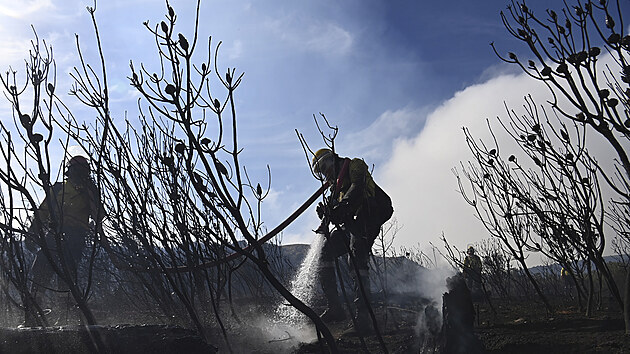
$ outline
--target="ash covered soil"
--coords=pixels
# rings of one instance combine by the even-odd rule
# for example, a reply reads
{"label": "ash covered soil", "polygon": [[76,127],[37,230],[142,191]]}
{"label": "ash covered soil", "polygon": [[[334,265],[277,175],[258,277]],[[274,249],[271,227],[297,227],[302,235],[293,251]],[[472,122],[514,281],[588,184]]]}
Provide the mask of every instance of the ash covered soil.
{"label": "ash covered soil", "polygon": [[495,316],[487,303],[479,304],[480,325],[476,327],[476,334],[481,339],[489,353],[630,353],[630,336],[625,335],[623,317],[620,309],[615,306],[604,306],[600,309],[594,309],[592,317],[588,317],[575,306],[560,303],[555,306],[556,310],[554,314],[548,315],[543,304],[531,301],[514,301],[510,302],[494,300],[493,304],[496,311]]}
{"label": "ash covered soil", "polygon": [[[630,353],[630,336],[624,335],[624,324],[621,312],[618,308],[603,308],[595,311],[592,317],[588,318],[577,307],[561,304],[556,305],[556,312],[552,315],[548,315],[543,304],[531,300],[509,301],[500,301],[495,299],[492,304],[496,311],[495,315],[488,303],[476,303],[475,307],[479,312],[479,322],[475,324],[475,334],[483,343],[487,353]],[[403,310],[390,311],[389,325],[385,328],[383,338],[390,353],[431,353],[434,347],[424,337],[422,332],[418,330],[416,317],[406,310],[419,311],[418,307],[411,306]],[[355,336],[340,335],[337,344],[342,353],[363,353],[359,338]],[[374,335],[365,339],[368,350],[373,353],[382,352],[381,347]],[[320,352],[315,344],[301,346],[297,353],[313,353]]]}
{"label": "ash covered soil", "polygon": [[[517,300],[507,301],[495,299],[492,302],[496,315],[487,302],[475,303],[479,316],[479,321],[475,323],[475,334],[482,341],[487,353],[630,353],[630,336],[625,336],[622,314],[619,308],[603,306],[589,318],[575,306],[561,303],[555,304],[556,312],[552,315],[548,315],[543,304],[532,300]],[[419,320],[426,303],[408,301],[386,306],[382,303],[376,304],[375,310],[380,322],[383,340],[389,353],[433,353],[439,339],[427,335],[427,329],[419,326]],[[281,352],[302,353],[321,353],[321,348],[317,342],[305,343],[288,343],[292,340],[288,332],[284,338],[279,337],[273,340],[286,341],[286,347],[270,347],[271,344],[278,344],[283,342],[259,341],[243,332],[242,343],[235,343],[235,348],[249,341],[249,344],[238,348],[244,352],[259,353],[277,353]],[[365,351],[360,338],[353,334],[345,334],[349,321],[329,325],[331,330],[337,341],[338,350],[343,353],[361,353]],[[363,338],[368,351],[372,353],[384,352],[376,336]]]}
{"label": "ash covered soil", "polygon": [[[630,353],[630,337],[625,335],[621,312],[618,308],[606,307],[594,311],[594,315],[588,318],[574,306],[557,303],[554,315],[548,315],[541,303],[527,300],[515,301],[502,301],[494,299],[492,303],[496,314],[486,302],[474,304],[480,316],[475,325],[475,334],[483,343],[488,353]],[[225,325],[230,341],[231,350],[235,353],[320,353],[321,349],[316,340],[316,334],[312,326],[278,325],[269,320],[269,307],[259,304],[241,312],[238,322],[225,318]],[[150,325],[140,326],[127,325],[98,328],[101,334],[117,353],[182,353],[181,349],[186,348],[188,353],[207,353],[216,350],[220,353],[230,352],[218,329],[209,329],[209,347],[195,337],[193,331],[161,326]],[[380,322],[383,340],[390,353],[431,353],[436,346],[436,339],[427,335],[428,330],[420,325],[426,303],[407,301],[394,304],[375,303],[375,312]],[[78,335],[69,325],[65,330],[55,329],[47,332],[40,329],[28,330],[0,329],[0,353],[87,353],[89,347],[77,344]],[[382,353],[382,347],[376,336],[365,337],[365,346],[357,335],[345,333],[350,321],[333,324],[329,326],[341,353],[362,353],[365,348],[372,353]],[[316,306],[315,310],[320,311],[322,306]],[[36,347],[28,344],[39,343]],[[143,342],[146,346],[137,346]]]}

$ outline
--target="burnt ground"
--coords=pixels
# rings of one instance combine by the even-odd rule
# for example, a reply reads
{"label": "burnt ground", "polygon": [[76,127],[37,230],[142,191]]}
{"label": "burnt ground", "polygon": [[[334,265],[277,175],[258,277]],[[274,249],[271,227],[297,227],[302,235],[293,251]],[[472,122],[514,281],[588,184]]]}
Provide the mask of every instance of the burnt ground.
{"label": "burnt ground", "polygon": [[24,328],[0,328],[0,353],[23,354],[35,353],[58,354],[71,354],[94,353],[99,351],[94,343],[101,343],[100,350],[106,353],[133,353],[137,354],[152,353],[215,353],[217,349],[205,342],[192,331],[175,326],[157,325],[88,326],[87,326],[70,325],[62,326]]}
{"label": "burnt ground", "polygon": [[[475,333],[489,353],[630,353],[630,336],[625,335],[622,315],[619,308],[605,307],[595,311],[592,317],[588,318],[575,306],[563,303],[555,304],[556,312],[552,315],[548,315],[543,304],[530,300],[522,300],[502,301],[494,298],[493,305],[497,313],[494,314],[487,302],[474,304],[479,313],[479,319],[475,326]],[[385,328],[383,338],[390,353],[431,353],[433,348],[430,342],[423,342],[423,336],[417,325],[417,315],[409,311],[417,311],[419,307],[409,306],[405,309],[390,310],[389,323]],[[346,353],[356,353],[363,352],[359,338],[341,334],[337,327],[332,327],[335,334],[339,336],[337,341],[340,351]],[[379,342],[372,336],[365,339],[368,350],[373,353],[382,352]],[[296,353],[319,353],[319,347],[313,344],[303,345]]]}
{"label": "burnt ground", "polygon": [[[523,300],[502,301],[494,299],[495,315],[486,302],[476,304],[480,315],[474,331],[489,353],[630,353],[630,337],[625,336],[621,312],[618,308],[606,307],[595,311],[593,316],[588,318],[576,307],[570,304],[556,304],[557,310],[554,315],[548,315],[543,305],[535,301]],[[226,319],[225,324],[233,353],[321,353],[321,347],[317,344],[315,332],[311,327],[302,328],[295,326],[273,328],[275,324],[268,322],[268,306],[254,306],[246,313],[242,312],[239,321],[235,322]],[[127,325],[98,328],[104,341],[114,346],[114,352],[127,353],[147,352],[156,353],[179,353],[186,345],[189,353],[213,352],[216,346],[220,354],[230,352],[218,330],[210,330],[209,339],[212,345],[207,347],[189,330],[154,325],[142,326]],[[431,353],[435,347],[434,338],[425,335],[426,329],[421,331],[419,325],[425,303],[406,301],[387,305],[376,303],[375,310],[380,322],[385,345],[390,353]],[[89,353],[88,347],[77,344],[77,337],[86,336],[67,327],[65,330],[57,329],[46,334],[40,329],[28,330],[0,329],[0,353],[39,353],[55,352],[60,353]],[[330,326],[341,353],[360,353],[365,351],[360,338],[353,334],[345,334],[349,322],[341,322]],[[365,337],[365,346],[371,354],[383,352],[381,345],[375,336]],[[136,346],[140,343],[145,344],[142,349]],[[31,343],[27,349],[25,343]]]}
{"label": "burnt ground", "polygon": [[[253,328],[249,328],[243,323],[238,327],[232,328],[239,334],[230,336],[232,347],[235,353],[322,353],[322,348],[316,340],[316,334],[311,324],[305,327],[295,326],[291,329],[285,328],[271,329],[269,325],[258,322],[250,322]],[[426,303],[408,300],[385,306],[382,302],[375,304],[374,310],[379,323],[384,343],[390,353],[417,353],[420,349],[423,338],[417,331],[418,318],[425,307]],[[348,333],[351,321],[348,316],[346,321],[328,324],[329,328],[335,338],[339,350],[343,353],[365,353],[360,337],[353,333]],[[365,345],[370,353],[384,352],[376,336],[364,337]],[[322,312],[324,307],[319,304],[313,307],[316,312]],[[219,352],[227,352],[222,342],[219,346]],[[268,335],[273,331],[274,335]],[[262,311],[258,309],[252,311]]]}
{"label": "burnt ground", "polygon": [[510,302],[494,300],[493,304],[496,310],[495,316],[486,302],[479,305],[480,322],[476,329],[477,335],[483,342],[488,353],[630,353],[630,336],[624,335],[624,324],[621,310],[617,307],[612,306],[594,310],[593,316],[588,318],[576,306],[563,303],[555,304],[556,311],[553,315],[548,315],[543,305],[533,301],[514,301]]}

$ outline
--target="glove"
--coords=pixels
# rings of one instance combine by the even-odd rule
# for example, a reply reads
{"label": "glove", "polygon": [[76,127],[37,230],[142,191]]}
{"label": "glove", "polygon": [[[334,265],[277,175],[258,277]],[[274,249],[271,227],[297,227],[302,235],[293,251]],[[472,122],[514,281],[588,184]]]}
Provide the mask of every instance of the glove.
{"label": "glove", "polygon": [[348,201],[343,201],[333,205],[333,206],[330,213],[330,221],[334,224],[340,224],[344,222],[345,222],[349,213],[349,206],[347,202]]}
{"label": "glove", "polygon": [[328,237],[329,233],[330,233],[329,228],[329,223],[324,220],[323,219],[319,226],[314,232],[320,234],[325,235],[323,236]]}
{"label": "glove", "polygon": [[323,219],[323,218],[325,214],[326,208],[322,202],[319,202],[316,208],[317,216],[318,214],[319,219]]}

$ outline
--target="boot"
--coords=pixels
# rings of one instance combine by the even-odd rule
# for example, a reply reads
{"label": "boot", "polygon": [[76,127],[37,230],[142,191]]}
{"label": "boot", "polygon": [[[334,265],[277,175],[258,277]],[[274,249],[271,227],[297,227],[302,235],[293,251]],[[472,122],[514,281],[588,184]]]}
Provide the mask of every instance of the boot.
{"label": "boot", "polygon": [[360,310],[358,309],[355,317],[354,318],[354,323],[342,334],[352,336],[360,336],[364,337],[374,334],[374,331],[371,318],[369,314],[366,309]]}
{"label": "boot", "polygon": [[39,314],[36,309],[37,305],[35,304],[41,304],[41,297],[39,294],[38,288],[33,285],[30,291],[31,298],[34,303],[31,302],[31,300],[25,300],[24,322],[17,327],[19,328],[32,327],[36,327],[41,326],[41,319]]}
{"label": "boot", "polygon": [[366,297],[364,298],[357,280],[355,277],[355,300],[354,300],[356,311],[353,324],[346,332],[346,334],[353,335],[367,336],[374,333],[371,316],[369,315],[368,306],[371,297],[370,286],[370,282],[367,270],[360,270],[360,281],[364,288]]}
{"label": "boot", "polygon": [[328,323],[333,322],[337,322],[345,320],[346,316],[338,295],[337,285],[335,271],[333,267],[322,267],[320,270],[320,282],[328,305],[324,312],[320,316],[323,321]]}
{"label": "boot", "polygon": [[39,313],[33,308],[25,309],[25,320],[17,328],[36,327],[46,326],[48,323],[48,317],[53,310],[47,308],[41,310],[41,313]]}
{"label": "boot", "polygon": [[38,326],[35,317],[35,315],[31,313],[31,312],[30,308],[29,310],[25,310],[25,320],[17,327],[20,328],[34,327]]}

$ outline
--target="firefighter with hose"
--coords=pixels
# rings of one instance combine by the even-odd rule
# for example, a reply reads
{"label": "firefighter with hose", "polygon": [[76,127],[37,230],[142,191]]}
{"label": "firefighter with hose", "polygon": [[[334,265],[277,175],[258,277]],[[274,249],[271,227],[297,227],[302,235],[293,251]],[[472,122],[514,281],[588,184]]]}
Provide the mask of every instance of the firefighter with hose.
{"label": "firefighter with hose", "polygon": [[[316,177],[330,186],[330,194],[316,208],[317,213],[322,222],[315,232],[326,237],[323,247],[320,261],[319,278],[327,303],[327,307],[320,317],[326,322],[337,322],[345,320],[346,315],[339,297],[335,269],[335,258],[348,253],[351,277],[354,283],[355,331],[360,334],[370,334],[373,330],[368,310],[370,298],[370,287],[368,261],[372,246],[383,224],[392,217],[393,211],[391,199],[373,180],[366,164],[362,159],[341,157],[329,148],[322,148],[315,152],[312,162],[313,171]],[[333,229],[329,231],[332,223]]]}

